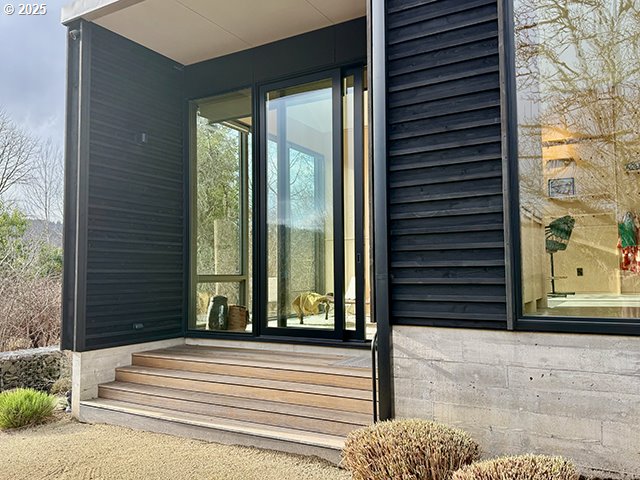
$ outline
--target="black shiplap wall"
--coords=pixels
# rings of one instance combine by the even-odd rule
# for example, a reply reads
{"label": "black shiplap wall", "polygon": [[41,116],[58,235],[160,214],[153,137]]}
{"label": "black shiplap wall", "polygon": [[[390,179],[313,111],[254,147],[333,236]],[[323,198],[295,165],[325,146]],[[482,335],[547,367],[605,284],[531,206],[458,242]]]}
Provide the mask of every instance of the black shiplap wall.
{"label": "black shiplap wall", "polygon": [[365,17],[353,20],[281,40],[214,59],[205,61],[185,67],[185,88],[188,98],[196,99],[245,87],[252,82],[269,82],[286,77],[296,76],[311,72],[365,62],[367,55],[367,23]]}
{"label": "black shiplap wall", "polygon": [[387,0],[387,114],[390,292],[391,322],[397,324],[506,328],[505,254],[504,250],[498,21],[497,0]]}
{"label": "black shiplap wall", "polygon": [[[88,189],[85,350],[181,336],[184,311],[184,250],[183,89],[183,71],[175,62],[97,26],[91,25],[89,124],[89,185]],[[147,134],[147,143],[141,141],[141,133]]]}

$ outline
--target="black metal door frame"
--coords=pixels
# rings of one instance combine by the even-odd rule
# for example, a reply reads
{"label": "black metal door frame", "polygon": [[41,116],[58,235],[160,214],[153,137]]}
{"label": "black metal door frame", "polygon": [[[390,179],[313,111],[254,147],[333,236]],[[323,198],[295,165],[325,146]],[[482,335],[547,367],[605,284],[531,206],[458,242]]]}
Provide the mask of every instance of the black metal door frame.
{"label": "black metal door frame", "polygon": [[[258,89],[258,122],[257,135],[258,139],[257,162],[259,168],[256,183],[259,200],[257,204],[260,221],[258,228],[259,233],[258,275],[254,277],[254,288],[258,288],[261,301],[254,312],[254,317],[260,319],[259,332],[260,336],[291,337],[300,337],[338,340],[344,338],[345,325],[344,316],[344,276],[340,265],[344,265],[343,181],[342,162],[342,78],[340,69],[330,70],[260,85]],[[322,329],[287,327],[269,327],[267,312],[268,295],[267,246],[267,145],[268,141],[266,129],[266,93],[276,90],[327,79],[332,79],[332,132],[333,144],[332,148],[333,176],[333,224],[334,246],[334,326],[332,330]],[[278,180],[281,181],[281,175],[279,170]],[[280,294],[283,286],[279,285]],[[279,129],[285,125],[279,125]]]}
{"label": "black metal door frame", "polygon": [[364,154],[364,71],[362,67],[352,69],[346,70],[343,74],[343,78],[353,76],[354,80],[354,170],[354,215],[355,223],[354,227],[355,239],[355,285],[356,289],[355,296],[356,330],[344,330],[344,340],[353,340],[366,341],[366,290],[365,263],[370,259],[366,256],[365,237],[365,189],[366,182],[364,168],[366,160]]}

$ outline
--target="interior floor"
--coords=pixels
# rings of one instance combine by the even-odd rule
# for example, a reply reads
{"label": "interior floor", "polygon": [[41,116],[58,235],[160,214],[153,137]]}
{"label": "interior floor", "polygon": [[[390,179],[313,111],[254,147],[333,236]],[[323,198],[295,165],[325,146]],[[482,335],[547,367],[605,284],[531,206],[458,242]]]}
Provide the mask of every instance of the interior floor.
{"label": "interior floor", "polygon": [[640,318],[640,294],[574,293],[548,297],[548,308],[538,308],[536,315],[590,317],[600,317],[605,318],[609,317],[620,318]]}
{"label": "interior floor", "polygon": [[[319,313],[305,316],[302,324],[297,316],[287,319],[286,328],[315,329],[333,329],[334,325],[334,318],[330,317],[327,319],[324,313]],[[377,324],[371,322],[369,316],[365,320],[365,324],[366,340],[372,340],[377,330]],[[356,330],[356,319],[354,315],[346,315],[346,330]],[[206,315],[199,315],[196,324],[196,329],[205,330],[207,329]],[[233,331],[235,333],[252,333],[252,324],[248,323],[245,330]],[[268,321],[268,326],[272,328],[278,328],[278,323],[276,318]]]}

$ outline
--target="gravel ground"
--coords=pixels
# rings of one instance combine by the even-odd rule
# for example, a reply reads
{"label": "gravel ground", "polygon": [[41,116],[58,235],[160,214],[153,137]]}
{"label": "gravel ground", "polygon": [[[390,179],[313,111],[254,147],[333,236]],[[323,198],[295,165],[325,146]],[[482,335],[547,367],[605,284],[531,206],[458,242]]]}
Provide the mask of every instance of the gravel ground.
{"label": "gravel ground", "polygon": [[7,433],[0,432],[0,480],[76,479],[125,480],[253,480],[349,480],[348,474],[323,460],[249,448],[222,445],[139,431],[114,426],[80,424],[67,417],[46,425]]}

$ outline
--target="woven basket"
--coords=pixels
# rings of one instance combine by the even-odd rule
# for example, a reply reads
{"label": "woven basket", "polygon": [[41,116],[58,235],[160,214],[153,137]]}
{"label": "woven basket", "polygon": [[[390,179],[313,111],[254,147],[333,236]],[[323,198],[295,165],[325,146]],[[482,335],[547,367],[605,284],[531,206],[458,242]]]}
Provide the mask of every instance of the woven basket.
{"label": "woven basket", "polygon": [[230,331],[245,331],[247,326],[248,320],[248,311],[246,307],[239,305],[230,305],[229,308],[228,325],[227,329]]}

